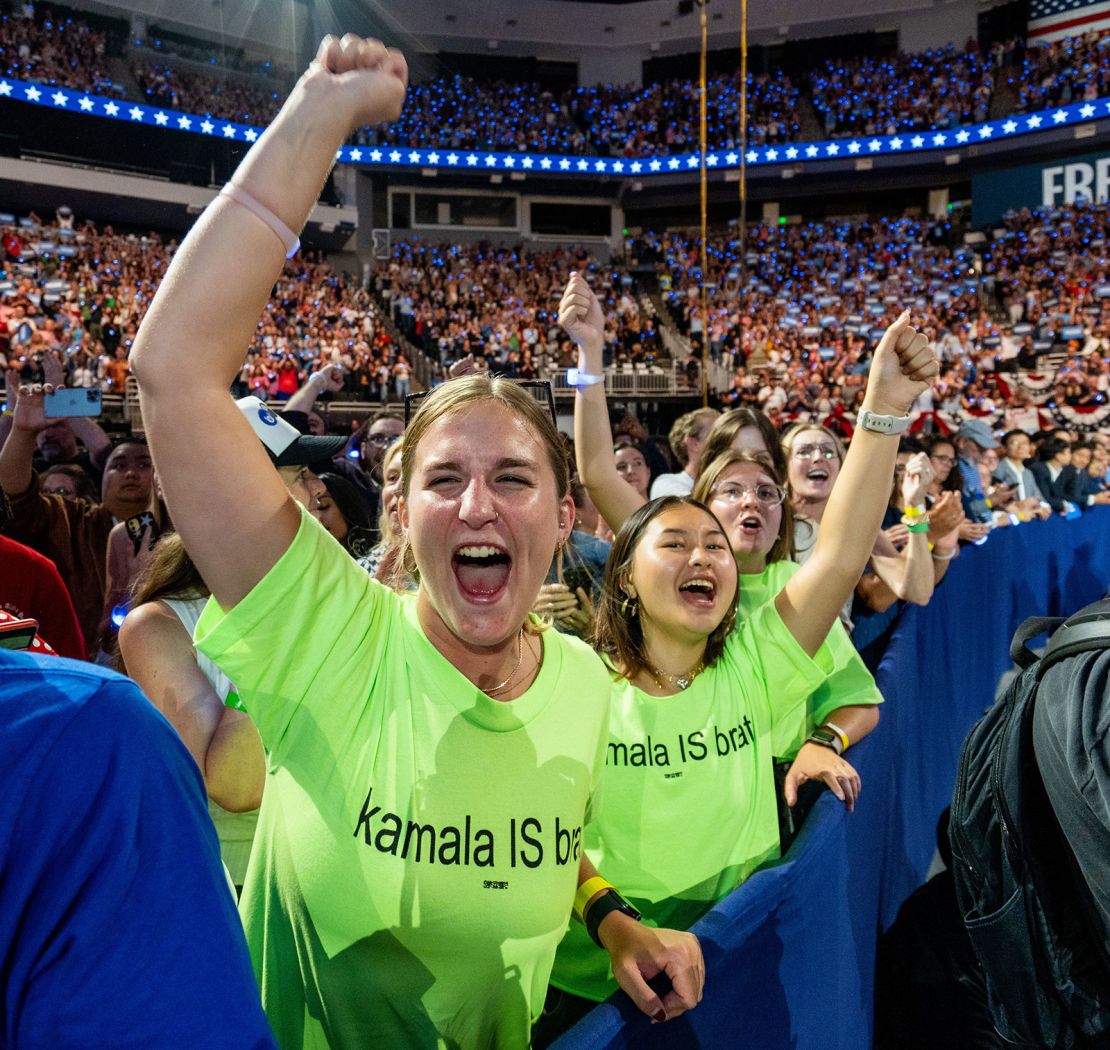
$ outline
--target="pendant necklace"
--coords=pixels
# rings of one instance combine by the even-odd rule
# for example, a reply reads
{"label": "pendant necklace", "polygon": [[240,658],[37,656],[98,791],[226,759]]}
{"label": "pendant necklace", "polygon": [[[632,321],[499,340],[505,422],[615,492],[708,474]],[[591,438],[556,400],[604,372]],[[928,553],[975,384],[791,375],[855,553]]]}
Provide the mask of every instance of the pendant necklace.
{"label": "pendant necklace", "polygon": [[705,667],[701,660],[689,671],[680,675],[674,675],[659,668],[652,668],[651,672],[660,686],[668,683],[682,690],[687,689],[696,677]]}

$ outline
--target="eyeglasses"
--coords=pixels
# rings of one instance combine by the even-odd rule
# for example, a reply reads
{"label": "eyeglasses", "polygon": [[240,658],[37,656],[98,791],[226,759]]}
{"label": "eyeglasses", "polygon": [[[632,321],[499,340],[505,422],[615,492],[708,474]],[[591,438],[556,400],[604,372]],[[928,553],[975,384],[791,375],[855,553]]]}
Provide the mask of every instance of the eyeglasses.
{"label": "eyeglasses", "polygon": [[397,434],[387,434],[382,433],[378,434],[369,434],[365,437],[364,442],[385,447],[390,447],[398,441],[401,435]]}
{"label": "eyeglasses", "polygon": [[816,458],[822,458],[829,460],[837,457],[838,453],[834,446],[822,444],[823,445],[803,445],[795,447],[792,451],[793,457],[800,460],[810,460]]}
{"label": "eyeglasses", "polygon": [[741,483],[728,483],[714,488],[711,493],[711,499],[718,499],[733,505],[740,503],[746,495],[753,494],[759,503],[766,506],[775,506],[781,504],[785,498],[785,490],[779,486],[764,482],[755,484]]}

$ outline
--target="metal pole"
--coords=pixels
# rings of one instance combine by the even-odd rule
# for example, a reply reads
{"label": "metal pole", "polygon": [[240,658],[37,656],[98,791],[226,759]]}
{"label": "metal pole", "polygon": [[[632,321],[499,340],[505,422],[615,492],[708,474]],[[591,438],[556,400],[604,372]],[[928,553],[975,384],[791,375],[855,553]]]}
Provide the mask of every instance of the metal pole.
{"label": "metal pole", "polygon": [[707,290],[706,286],[708,265],[707,238],[707,144],[708,140],[707,117],[707,16],[705,0],[699,0],[701,38],[700,63],[699,141],[700,161],[700,225],[701,247],[700,306],[702,325],[701,380],[703,406],[708,406],[708,358],[709,324]]}

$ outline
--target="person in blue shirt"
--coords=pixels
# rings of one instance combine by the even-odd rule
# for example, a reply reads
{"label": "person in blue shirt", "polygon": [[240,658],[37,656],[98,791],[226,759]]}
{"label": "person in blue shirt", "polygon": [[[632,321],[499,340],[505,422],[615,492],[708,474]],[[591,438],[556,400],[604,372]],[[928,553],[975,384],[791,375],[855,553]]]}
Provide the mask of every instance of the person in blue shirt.
{"label": "person in blue shirt", "polygon": [[978,464],[983,452],[988,449],[999,449],[999,443],[988,425],[980,420],[970,419],[962,423],[957,433],[956,444],[958,455],[957,465],[961,478],[961,493],[965,513],[970,521],[977,523],[993,524],[993,515],[984,494],[978,468]]}
{"label": "person in blue shirt", "polygon": [[59,658],[0,650],[0,768],[5,775],[0,810],[0,1045],[7,1050],[74,1047],[266,1050],[277,1047],[264,1015],[231,891],[225,877],[199,771],[173,729],[129,680],[99,667]]}

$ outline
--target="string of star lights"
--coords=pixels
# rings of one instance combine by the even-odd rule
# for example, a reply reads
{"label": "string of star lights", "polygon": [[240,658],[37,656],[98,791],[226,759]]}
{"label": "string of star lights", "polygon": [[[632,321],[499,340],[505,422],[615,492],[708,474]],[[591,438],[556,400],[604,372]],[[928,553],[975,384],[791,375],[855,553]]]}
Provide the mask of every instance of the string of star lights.
{"label": "string of star lights", "polygon": [[[706,169],[727,171],[747,167],[773,165],[809,166],[834,161],[925,153],[1023,137],[1041,131],[1081,124],[1110,116],[1110,98],[1099,98],[968,125],[935,130],[904,131],[893,135],[861,136],[831,140],[754,146],[708,150],[705,156]],[[382,145],[349,145],[337,150],[337,162],[371,168],[434,169],[548,175],[639,177],[700,173],[700,152],[620,158],[543,153],[504,152],[443,147],[419,148]],[[251,145],[265,128],[61,87],[0,78],[0,98],[94,118],[108,119]]]}

